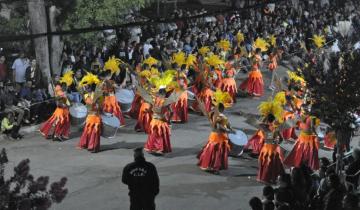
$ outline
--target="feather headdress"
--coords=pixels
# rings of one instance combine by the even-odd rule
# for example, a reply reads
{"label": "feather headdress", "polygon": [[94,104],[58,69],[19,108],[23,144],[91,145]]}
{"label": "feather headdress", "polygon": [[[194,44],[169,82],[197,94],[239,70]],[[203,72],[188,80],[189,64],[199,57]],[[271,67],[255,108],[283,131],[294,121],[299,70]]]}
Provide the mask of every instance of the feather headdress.
{"label": "feather headdress", "polygon": [[312,39],[314,43],[317,48],[322,48],[324,45],[326,41],[325,37],[322,35],[314,35]]}
{"label": "feather headdress", "polygon": [[276,45],[276,36],[275,35],[271,35],[269,38],[269,42],[271,46],[275,47]]}
{"label": "feather headdress", "polygon": [[85,85],[98,84],[100,83],[100,79],[95,75],[91,73],[88,72],[82,79],[79,84],[80,87],[83,87]]}
{"label": "feather headdress", "polygon": [[280,91],[282,92],[278,92],[275,96],[273,101],[279,103],[281,105],[285,105],[287,101],[286,100],[286,95],[285,91]]}
{"label": "feather headdress", "polygon": [[287,71],[287,73],[289,77],[290,81],[291,81],[291,80],[296,82],[299,83],[304,86],[306,83],[304,79],[296,74],[295,72]]}
{"label": "feather headdress", "polygon": [[181,51],[182,52],[175,53],[173,54],[172,59],[172,63],[176,63],[179,67],[183,65],[184,64],[186,64],[186,57],[185,53]]}
{"label": "feather headdress", "polygon": [[208,46],[205,46],[201,47],[198,51],[202,56],[206,56],[207,53],[210,52],[210,48]]}
{"label": "feather headdress", "polygon": [[266,52],[268,50],[269,44],[270,43],[265,42],[267,41],[261,38],[257,38],[254,43],[254,48],[257,49],[255,48],[260,48],[262,52]]}
{"label": "feather headdress", "polygon": [[245,39],[244,34],[240,32],[238,32],[236,36],[237,42],[240,43],[244,41]]}
{"label": "feather headdress", "polygon": [[191,54],[189,54],[186,60],[186,63],[187,67],[194,65],[197,61],[197,59],[195,55]]}
{"label": "feather headdress", "polygon": [[159,89],[166,88],[172,83],[174,79],[174,75],[170,74],[162,74],[164,75],[156,76],[155,76],[149,79],[150,84],[151,84],[157,92]]}
{"label": "feather headdress", "polygon": [[141,77],[150,78],[152,74],[150,70],[144,70],[140,72],[139,75]]}
{"label": "feather headdress", "polygon": [[157,64],[158,62],[158,60],[150,56],[151,57],[149,57],[143,61],[143,63],[149,65],[150,67]]}
{"label": "feather headdress", "polygon": [[68,87],[73,84],[74,79],[73,76],[74,74],[72,70],[69,70],[71,71],[67,71],[62,77],[61,76],[60,83],[66,83],[66,84]]}
{"label": "feather headdress", "polygon": [[114,56],[113,56],[109,58],[107,62],[105,62],[104,67],[103,69],[106,70],[110,70],[112,74],[117,73],[120,71],[120,64],[124,62],[121,61],[121,59],[117,58]]}
{"label": "feather headdress", "polygon": [[215,67],[219,65],[223,65],[225,63],[222,59],[221,60],[219,56],[215,55],[212,55],[207,57],[206,56],[205,60],[208,65],[213,66]]}
{"label": "feather headdress", "polygon": [[278,122],[281,122],[282,120],[283,113],[283,109],[280,103],[279,103],[275,101],[270,100],[268,101],[261,102],[258,108],[260,114],[265,117],[269,115],[270,114],[272,114]]}
{"label": "feather headdress", "polygon": [[213,93],[212,103],[216,106],[221,103],[223,104],[225,108],[227,108],[231,107],[233,103],[233,99],[232,98],[228,92],[224,92],[219,89],[218,89]]}
{"label": "feather headdress", "polygon": [[224,40],[220,40],[217,44],[218,48],[222,49],[223,51],[227,51],[229,50],[231,45],[229,40],[223,39]]}

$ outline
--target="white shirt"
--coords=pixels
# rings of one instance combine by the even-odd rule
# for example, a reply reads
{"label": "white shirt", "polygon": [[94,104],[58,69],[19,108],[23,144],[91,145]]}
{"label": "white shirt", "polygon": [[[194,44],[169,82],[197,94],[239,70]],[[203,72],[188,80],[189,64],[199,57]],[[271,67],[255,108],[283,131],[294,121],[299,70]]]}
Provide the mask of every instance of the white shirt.
{"label": "white shirt", "polygon": [[25,76],[26,70],[29,65],[29,64],[26,59],[17,58],[14,62],[12,66],[12,68],[15,72],[15,82],[20,83],[24,83],[25,81]]}
{"label": "white shirt", "polygon": [[151,44],[145,43],[143,47],[143,54],[145,58],[149,53],[150,49],[153,49],[153,46]]}

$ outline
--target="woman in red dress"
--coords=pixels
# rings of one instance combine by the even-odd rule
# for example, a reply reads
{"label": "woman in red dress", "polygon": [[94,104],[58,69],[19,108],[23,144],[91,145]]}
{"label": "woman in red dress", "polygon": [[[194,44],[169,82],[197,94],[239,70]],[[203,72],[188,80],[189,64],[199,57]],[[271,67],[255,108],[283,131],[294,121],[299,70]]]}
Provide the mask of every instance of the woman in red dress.
{"label": "woman in red dress", "polygon": [[299,136],[292,150],[289,155],[285,158],[284,164],[289,167],[300,167],[304,162],[308,166],[313,170],[319,170],[319,159],[318,155],[319,143],[315,130],[319,124],[319,120],[315,117],[309,115],[305,115],[303,119],[300,123],[299,127],[301,131]]}
{"label": "woman in red dress", "polygon": [[265,123],[260,125],[261,129],[265,136],[264,144],[260,152],[259,159],[258,158],[259,164],[259,168],[257,178],[258,181],[268,184],[274,184],[279,176],[285,172],[283,165],[283,161],[284,157],[279,145],[282,140],[281,132],[276,128],[268,126],[274,123],[275,118],[271,113],[267,117],[267,121],[270,123]]}
{"label": "woman in red dress", "polygon": [[177,72],[176,77],[178,88],[174,88],[176,89],[173,91],[181,92],[180,96],[177,102],[172,104],[171,106],[172,114],[171,121],[173,122],[180,123],[184,123],[188,121],[188,94],[186,90],[187,90],[188,85],[187,78],[185,73],[185,69],[186,65],[183,65],[180,71]]}
{"label": "woman in red dress", "polygon": [[56,85],[55,90],[55,94],[57,107],[54,112],[52,116],[41,126],[40,131],[42,135],[46,138],[53,138],[53,140],[63,141],[64,140],[69,138],[70,130],[70,117],[69,108],[70,104],[63,90],[62,85],[65,89],[66,83],[62,83],[60,87],[60,84]]}
{"label": "woman in red dress", "polygon": [[225,92],[228,92],[233,99],[234,103],[236,101],[237,87],[235,79],[236,71],[232,64],[234,60],[230,57],[228,61],[225,65],[225,74],[223,78],[220,86],[221,86],[221,90]]}
{"label": "woman in red dress", "polygon": [[249,95],[256,96],[262,96],[264,92],[264,84],[262,76],[260,69],[261,63],[261,57],[260,52],[261,54],[261,49],[257,48],[255,51],[255,54],[252,59],[252,69],[249,73],[248,78],[240,85],[240,89],[247,92]]}

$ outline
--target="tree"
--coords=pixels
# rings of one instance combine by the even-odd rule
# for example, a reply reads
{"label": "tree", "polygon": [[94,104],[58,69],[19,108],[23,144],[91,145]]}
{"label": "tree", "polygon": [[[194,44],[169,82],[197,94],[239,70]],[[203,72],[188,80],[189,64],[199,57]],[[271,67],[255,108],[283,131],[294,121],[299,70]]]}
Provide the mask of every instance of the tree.
{"label": "tree", "polygon": [[0,156],[0,210],[15,210],[30,209],[45,210],[50,208],[53,203],[60,203],[65,197],[68,191],[64,187],[67,180],[64,176],[59,182],[55,182],[50,185],[50,189],[48,189],[49,177],[43,176],[36,179],[30,174],[29,159],[22,160],[14,169],[14,174],[9,179],[5,180],[4,174],[4,170],[5,166],[8,161],[5,149],[2,149]]}
{"label": "tree", "polygon": [[[355,127],[355,119],[353,114],[360,112],[360,87],[357,82],[360,81],[360,50],[353,51],[347,47],[347,50],[343,49],[340,53],[325,53],[318,57],[316,63],[310,63],[303,72],[312,101],[312,112],[331,127],[336,132],[338,154],[337,163],[337,170],[340,171],[342,167],[342,163],[343,149],[344,145],[348,145]],[[347,43],[342,46],[348,46]]]}

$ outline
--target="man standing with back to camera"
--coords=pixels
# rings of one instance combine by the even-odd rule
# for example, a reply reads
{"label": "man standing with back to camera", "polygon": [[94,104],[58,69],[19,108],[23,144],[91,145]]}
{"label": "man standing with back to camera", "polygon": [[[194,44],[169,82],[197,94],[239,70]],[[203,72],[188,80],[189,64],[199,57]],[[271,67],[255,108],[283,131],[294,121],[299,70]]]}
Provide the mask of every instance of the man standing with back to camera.
{"label": "man standing with back to camera", "polygon": [[143,148],[136,148],[134,151],[134,162],[129,164],[124,168],[122,176],[122,182],[127,185],[129,189],[130,203],[130,210],[155,210],[155,198],[159,191],[159,179],[156,168],[152,163],[146,161],[144,157]]}

